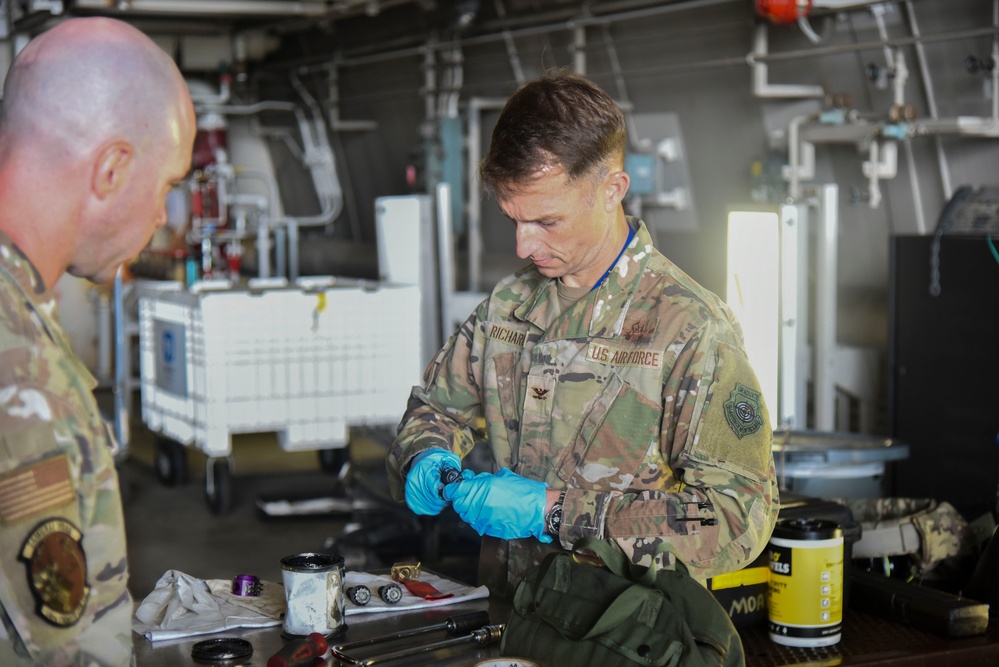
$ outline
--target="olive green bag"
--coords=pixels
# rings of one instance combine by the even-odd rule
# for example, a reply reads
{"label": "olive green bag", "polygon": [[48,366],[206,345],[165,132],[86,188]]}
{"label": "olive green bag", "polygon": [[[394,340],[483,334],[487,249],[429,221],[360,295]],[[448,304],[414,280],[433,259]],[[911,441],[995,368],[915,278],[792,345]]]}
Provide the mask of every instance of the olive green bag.
{"label": "olive green bag", "polygon": [[[689,575],[682,563],[677,562],[678,570],[656,570],[654,565],[632,577],[631,567],[624,554],[607,542],[584,538],[576,546],[576,553],[550,554],[542,564],[530,571],[515,592],[513,613],[504,630],[500,649],[503,656],[528,658],[544,662],[550,667],[674,667],[741,666],[746,663],[742,643],[729,615],[708,590]],[[595,553],[606,567],[591,557],[580,555],[584,549]]]}

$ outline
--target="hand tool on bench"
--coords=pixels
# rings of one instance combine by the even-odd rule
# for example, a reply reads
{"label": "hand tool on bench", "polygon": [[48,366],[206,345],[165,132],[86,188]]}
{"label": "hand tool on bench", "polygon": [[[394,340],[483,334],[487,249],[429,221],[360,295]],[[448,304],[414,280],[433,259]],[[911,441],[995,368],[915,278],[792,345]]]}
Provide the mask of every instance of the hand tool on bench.
{"label": "hand tool on bench", "polygon": [[[487,645],[497,642],[502,634],[504,625],[488,625],[489,617],[487,612],[479,611],[449,617],[442,623],[401,631],[388,635],[337,644],[331,647],[332,656],[349,665],[357,667],[366,667],[410,656],[468,643]],[[419,636],[443,630],[453,638],[407,647],[388,653],[361,658],[356,656],[357,649]]]}

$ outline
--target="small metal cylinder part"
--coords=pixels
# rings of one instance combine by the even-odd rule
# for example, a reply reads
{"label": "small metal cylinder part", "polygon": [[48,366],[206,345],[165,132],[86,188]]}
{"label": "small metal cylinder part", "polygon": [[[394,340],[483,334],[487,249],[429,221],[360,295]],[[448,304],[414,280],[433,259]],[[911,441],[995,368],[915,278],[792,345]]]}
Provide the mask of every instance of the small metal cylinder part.
{"label": "small metal cylinder part", "polygon": [[371,598],[371,593],[369,587],[362,585],[356,585],[348,588],[346,592],[348,599],[356,605],[363,606],[369,602]]}
{"label": "small metal cylinder part", "polygon": [[401,587],[397,584],[393,583],[379,587],[378,592],[381,599],[390,604],[396,604],[401,600],[403,595]]}

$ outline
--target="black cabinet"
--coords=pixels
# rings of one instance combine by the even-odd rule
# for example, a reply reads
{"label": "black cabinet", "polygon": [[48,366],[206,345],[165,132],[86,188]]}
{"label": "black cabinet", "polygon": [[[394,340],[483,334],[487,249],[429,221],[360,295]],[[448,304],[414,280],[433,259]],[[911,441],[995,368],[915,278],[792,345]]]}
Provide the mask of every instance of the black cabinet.
{"label": "black cabinet", "polygon": [[913,497],[930,497],[951,502],[969,519],[996,508],[999,479],[999,447],[996,439],[999,432],[999,264],[985,236],[942,235],[939,248],[939,295],[930,295],[933,236],[895,236],[892,242],[889,359],[889,420],[891,436],[910,445],[910,459],[895,464],[895,495]]}

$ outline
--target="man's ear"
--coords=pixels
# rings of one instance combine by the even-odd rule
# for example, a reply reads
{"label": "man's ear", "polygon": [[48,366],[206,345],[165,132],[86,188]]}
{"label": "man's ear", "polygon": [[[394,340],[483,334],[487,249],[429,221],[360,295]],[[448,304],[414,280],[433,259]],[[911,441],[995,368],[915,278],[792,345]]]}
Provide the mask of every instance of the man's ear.
{"label": "man's ear", "polygon": [[605,195],[605,204],[609,213],[620,205],[628,191],[630,184],[630,176],[623,170],[614,170],[609,173],[604,181]]}
{"label": "man's ear", "polygon": [[134,165],[134,150],[130,142],[119,140],[104,145],[98,150],[96,158],[93,164],[92,189],[97,198],[103,199],[116,191],[120,191],[130,178]]}

